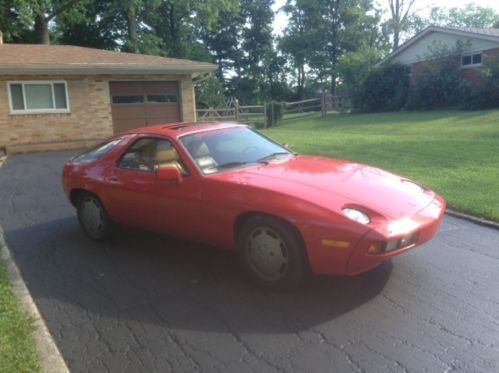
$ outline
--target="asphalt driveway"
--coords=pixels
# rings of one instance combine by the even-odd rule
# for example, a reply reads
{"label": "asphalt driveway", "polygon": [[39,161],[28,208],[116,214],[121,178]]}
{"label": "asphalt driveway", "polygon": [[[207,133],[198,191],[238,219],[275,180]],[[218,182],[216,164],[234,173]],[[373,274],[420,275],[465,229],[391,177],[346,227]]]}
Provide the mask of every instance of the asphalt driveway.
{"label": "asphalt driveway", "polygon": [[53,152],[11,156],[0,170],[0,222],[6,233],[6,238],[24,278],[70,370],[74,372],[204,371],[245,372],[286,371],[341,372],[346,371],[369,372],[488,372],[499,371],[499,232],[446,216],[440,232],[432,242],[395,259],[368,273],[354,278],[316,277],[303,288],[293,292],[274,293],[255,288],[241,274],[235,256],[229,253],[145,232],[123,229],[112,242],[105,244],[90,243],[81,233],[72,207],[65,198],[60,183],[61,166],[73,152]]}

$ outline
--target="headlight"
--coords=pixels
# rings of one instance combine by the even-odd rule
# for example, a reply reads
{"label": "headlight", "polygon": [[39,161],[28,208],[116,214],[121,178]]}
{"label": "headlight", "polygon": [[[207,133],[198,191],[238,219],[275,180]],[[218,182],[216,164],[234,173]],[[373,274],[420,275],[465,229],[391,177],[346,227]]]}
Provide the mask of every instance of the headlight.
{"label": "headlight", "polygon": [[402,182],[407,186],[413,190],[417,192],[423,192],[426,190],[421,185],[417,183],[407,179],[402,179]]}
{"label": "headlight", "polygon": [[368,215],[356,209],[350,208],[346,208],[342,210],[343,212],[348,218],[357,222],[365,225],[370,223],[370,219]]}

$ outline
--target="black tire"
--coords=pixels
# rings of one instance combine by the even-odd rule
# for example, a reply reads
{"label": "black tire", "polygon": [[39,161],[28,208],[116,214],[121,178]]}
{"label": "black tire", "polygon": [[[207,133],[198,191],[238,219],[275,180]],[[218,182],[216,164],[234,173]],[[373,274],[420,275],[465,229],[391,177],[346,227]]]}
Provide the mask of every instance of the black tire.
{"label": "black tire", "polygon": [[245,221],[238,233],[238,244],[242,265],[253,281],[264,287],[279,290],[292,288],[303,282],[307,273],[307,263],[305,249],[301,239],[296,231],[287,223],[276,218],[258,215],[251,217]]}
{"label": "black tire", "polygon": [[77,212],[78,220],[82,229],[86,236],[95,241],[104,241],[110,237],[113,229],[113,223],[100,199],[94,193],[85,192],[80,195],[77,202]]}

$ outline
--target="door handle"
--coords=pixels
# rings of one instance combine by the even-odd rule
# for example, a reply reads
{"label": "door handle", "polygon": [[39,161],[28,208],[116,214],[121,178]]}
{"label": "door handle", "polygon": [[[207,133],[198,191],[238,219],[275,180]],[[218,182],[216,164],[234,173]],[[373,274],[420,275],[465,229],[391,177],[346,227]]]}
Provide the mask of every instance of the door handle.
{"label": "door handle", "polygon": [[107,181],[111,183],[118,183],[119,181],[120,180],[116,177],[113,176],[109,177],[108,177]]}

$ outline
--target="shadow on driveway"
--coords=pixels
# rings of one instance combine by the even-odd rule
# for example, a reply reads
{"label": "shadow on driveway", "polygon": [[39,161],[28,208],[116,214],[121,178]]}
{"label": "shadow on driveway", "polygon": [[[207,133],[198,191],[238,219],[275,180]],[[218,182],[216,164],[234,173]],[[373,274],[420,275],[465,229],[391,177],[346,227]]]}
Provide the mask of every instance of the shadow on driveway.
{"label": "shadow on driveway", "polygon": [[[35,299],[42,304],[41,310],[50,325],[54,325],[69,318],[72,322],[77,322],[79,312],[109,318],[109,325],[116,325],[117,319],[199,331],[219,331],[256,332],[260,333],[301,331],[332,320],[367,302],[381,292],[392,271],[391,261],[372,271],[354,278],[314,276],[302,287],[288,292],[273,292],[256,287],[243,275],[235,253],[220,250],[152,233],[122,227],[108,244],[91,242],[81,232],[74,216],[9,231],[6,240],[12,245],[23,274]],[[65,302],[80,310],[74,315],[57,312]]]}

